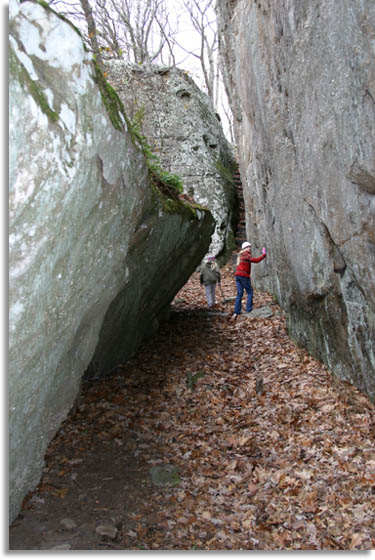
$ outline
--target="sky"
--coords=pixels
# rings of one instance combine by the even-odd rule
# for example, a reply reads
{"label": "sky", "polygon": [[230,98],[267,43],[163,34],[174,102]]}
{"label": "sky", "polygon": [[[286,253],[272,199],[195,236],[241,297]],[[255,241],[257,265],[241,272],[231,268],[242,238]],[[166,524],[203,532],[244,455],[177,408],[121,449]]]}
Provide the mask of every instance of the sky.
{"label": "sky", "polygon": [[[179,15],[179,42],[194,49],[199,53],[200,47],[200,37],[193,27],[186,12],[179,6],[183,0],[167,0],[171,14]],[[177,58],[177,62],[182,61],[178,66],[189,71],[197,84],[204,92],[206,90],[202,72],[199,61],[193,56],[186,57],[186,53],[181,50],[181,57]],[[227,112],[229,107],[223,84],[221,84],[221,88],[219,94],[219,103],[218,112],[221,116],[223,129],[226,136],[230,141],[229,128],[229,124],[224,109],[221,107],[224,106]],[[209,12],[209,16],[212,21],[216,20],[216,14],[212,7]],[[210,33],[209,28],[206,33]]]}

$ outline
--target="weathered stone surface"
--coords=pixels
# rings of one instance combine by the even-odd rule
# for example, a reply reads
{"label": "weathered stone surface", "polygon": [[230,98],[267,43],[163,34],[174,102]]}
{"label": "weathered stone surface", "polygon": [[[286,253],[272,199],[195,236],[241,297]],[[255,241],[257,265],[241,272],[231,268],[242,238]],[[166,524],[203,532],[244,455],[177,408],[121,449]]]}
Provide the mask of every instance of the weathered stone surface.
{"label": "weathered stone surface", "polygon": [[223,56],[226,67],[226,81],[234,112],[247,217],[247,232],[256,252],[265,244],[269,250],[266,266],[253,271],[256,284],[273,292],[287,313],[290,334],[329,366],[337,376],[349,380],[371,396],[375,396],[375,143],[375,5],[373,1],[353,2],[349,0],[293,0],[289,2],[218,0]]}
{"label": "weathered stone surface", "polygon": [[214,227],[213,217],[205,210],[194,212],[179,202],[171,203],[167,212],[165,198],[150,186],[148,169],[143,157],[124,128],[125,118],[119,111],[106,112],[100,90],[93,78],[94,67],[77,31],[51,11],[36,3],[15,1],[9,5],[10,21],[9,79],[10,119],[9,269],[10,281],[9,301],[10,521],[16,516],[23,498],[39,481],[45,449],[75,400],[82,377],[98,346],[99,362],[105,374],[121,358],[131,355],[144,337],[153,333],[177,291],[181,288],[207,251]]}
{"label": "weathered stone surface", "polygon": [[114,60],[107,62],[108,78],[130,111],[130,118],[139,120],[140,127],[148,142],[158,154],[164,167],[182,178],[184,187],[184,193],[193,197],[200,204],[210,209],[216,224],[209,251],[225,261],[234,248],[234,239],[232,226],[236,216],[237,201],[233,181],[233,171],[237,166],[232,149],[225,137],[218,116],[214,111],[206,94],[201,91],[187,73],[176,68],[164,68],[156,67],[149,71],[142,69],[138,66],[129,66],[124,61]]}

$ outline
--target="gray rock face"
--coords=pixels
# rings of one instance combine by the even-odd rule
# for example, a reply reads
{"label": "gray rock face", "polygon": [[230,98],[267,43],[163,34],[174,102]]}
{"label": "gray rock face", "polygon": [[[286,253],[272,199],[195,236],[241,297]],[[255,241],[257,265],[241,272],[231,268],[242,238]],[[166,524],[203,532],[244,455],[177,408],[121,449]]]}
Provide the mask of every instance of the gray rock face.
{"label": "gray rock face", "polygon": [[264,244],[268,249],[267,265],[253,274],[257,285],[273,292],[287,313],[290,332],[293,337],[329,366],[336,375],[353,383],[373,398],[375,394],[375,104],[375,5],[373,1],[353,2],[349,0],[293,0],[287,3],[258,0],[254,2],[218,0],[222,43],[222,55],[226,68],[226,82],[234,111],[247,218],[247,233],[257,252]]}
{"label": "gray rock face", "polygon": [[209,251],[222,257],[224,262],[234,248],[234,240],[232,223],[235,218],[236,198],[233,182],[233,172],[237,165],[234,159],[232,148],[224,136],[219,117],[214,111],[207,96],[200,90],[186,72],[175,68],[155,68],[149,72],[136,66],[130,66],[122,61],[114,60],[107,63],[109,81],[113,85],[130,112],[130,118],[139,120],[142,132],[158,155],[165,169],[180,176],[184,186],[184,193],[191,196],[200,204],[210,209],[216,224]]}
{"label": "gray rock face", "polygon": [[51,11],[35,3],[10,3],[9,97],[10,101],[9,290],[10,522],[17,516],[23,496],[38,483],[46,448],[76,398],[81,378],[97,350],[104,373],[116,364],[117,358],[131,355],[145,336],[153,333],[170,302],[197,266],[208,248],[214,227],[213,217],[206,211],[194,211],[176,200],[166,211],[165,198],[150,186],[148,169],[143,156],[133,143],[130,134],[120,125],[126,123],[121,112],[106,113],[101,91],[93,79],[94,68],[76,31]]}

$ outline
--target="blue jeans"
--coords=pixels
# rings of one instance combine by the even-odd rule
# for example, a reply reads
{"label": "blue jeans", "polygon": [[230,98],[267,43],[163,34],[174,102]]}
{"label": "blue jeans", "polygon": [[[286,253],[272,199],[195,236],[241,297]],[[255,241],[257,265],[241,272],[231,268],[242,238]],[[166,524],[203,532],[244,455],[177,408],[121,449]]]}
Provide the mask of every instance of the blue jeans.
{"label": "blue jeans", "polygon": [[235,279],[236,280],[237,294],[235,302],[235,306],[234,313],[239,315],[241,312],[241,304],[244,291],[245,289],[247,293],[246,312],[251,312],[253,305],[253,290],[250,279],[246,277],[236,276]]}
{"label": "blue jeans", "polygon": [[209,283],[211,284],[206,284],[205,287],[206,296],[208,307],[215,305],[215,299],[216,283]]}

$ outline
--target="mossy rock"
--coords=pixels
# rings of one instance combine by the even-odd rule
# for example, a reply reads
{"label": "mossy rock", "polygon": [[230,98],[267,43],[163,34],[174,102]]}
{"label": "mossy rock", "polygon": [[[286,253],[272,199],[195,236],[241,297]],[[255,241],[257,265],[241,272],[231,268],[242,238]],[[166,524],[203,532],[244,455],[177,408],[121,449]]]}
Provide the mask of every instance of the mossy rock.
{"label": "mossy rock", "polygon": [[181,481],[176,467],[170,464],[164,464],[152,467],[150,470],[152,481],[155,486],[162,487],[177,486]]}

